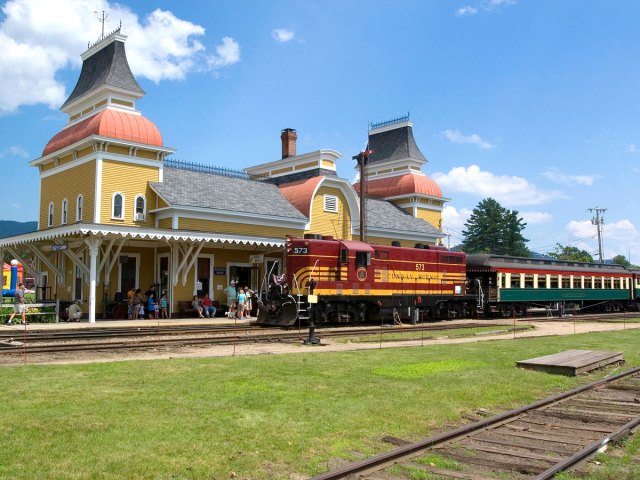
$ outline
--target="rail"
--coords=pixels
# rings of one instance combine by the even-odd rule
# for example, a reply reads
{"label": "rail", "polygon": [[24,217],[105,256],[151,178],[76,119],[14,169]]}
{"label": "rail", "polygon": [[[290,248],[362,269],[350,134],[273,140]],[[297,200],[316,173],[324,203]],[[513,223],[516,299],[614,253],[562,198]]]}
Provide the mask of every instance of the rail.
{"label": "rail", "polygon": [[[486,428],[503,423],[527,413],[544,408],[556,403],[597,388],[640,373],[640,368],[635,368],[626,372],[576,388],[572,390],[550,397],[520,408],[446,432],[398,448],[389,452],[374,456],[351,464],[341,468],[312,477],[310,480],[336,480],[359,474],[361,479],[366,474],[374,472],[408,459],[425,452],[431,448],[463,437],[467,437]],[[547,469],[538,473],[532,480],[546,480],[550,479],[559,472],[579,463],[603,446],[610,442],[618,439],[640,424],[640,415],[636,413],[636,418],[626,423],[601,439],[595,441]]]}

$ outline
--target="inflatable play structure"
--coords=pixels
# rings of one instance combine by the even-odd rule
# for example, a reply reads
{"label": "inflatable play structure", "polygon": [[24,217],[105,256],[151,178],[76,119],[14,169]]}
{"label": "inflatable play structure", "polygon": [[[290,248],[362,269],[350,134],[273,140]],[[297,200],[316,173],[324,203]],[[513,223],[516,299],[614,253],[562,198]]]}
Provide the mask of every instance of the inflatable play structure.
{"label": "inflatable play structure", "polygon": [[[10,265],[6,263],[3,264],[3,282],[2,297],[14,297],[16,288],[20,282],[24,281],[24,267],[15,259],[13,259]],[[29,284],[26,288],[32,288]]]}

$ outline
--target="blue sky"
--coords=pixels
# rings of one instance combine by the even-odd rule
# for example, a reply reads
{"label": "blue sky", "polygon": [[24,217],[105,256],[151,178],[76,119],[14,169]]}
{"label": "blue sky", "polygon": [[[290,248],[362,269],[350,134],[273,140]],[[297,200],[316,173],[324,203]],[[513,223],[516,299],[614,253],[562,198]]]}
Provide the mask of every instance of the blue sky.
{"label": "blue sky", "polygon": [[452,246],[459,243],[466,219],[477,203],[490,195],[507,208],[517,210],[528,224],[524,232],[531,249],[545,253],[559,243],[597,253],[597,238],[589,208],[605,208],[603,233],[606,258],[620,253],[640,264],[640,219],[635,198],[640,168],[640,28],[640,1],[501,0],[289,1],[132,1],[120,3],[93,0],[17,1],[0,2],[0,162],[5,176],[2,219],[26,221],[37,219],[39,181],[36,169],[28,165],[67,121],[58,109],[72,90],[79,74],[81,52],[100,35],[101,26],[93,12],[106,12],[109,16],[105,29],[111,32],[121,21],[129,62],[146,95],[136,106],[160,128],[166,145],[178,149],[173,158],[239,169],[280,158],[280,129],[295,128],[298,133],[298,153],[331,148],[343,154],[338,174],[352,180],[355,174],[351,157],[365,147],[368,123],[410,114],[416,141],[429,162],[422,171],[435,179],[448,199],[443,221]]}

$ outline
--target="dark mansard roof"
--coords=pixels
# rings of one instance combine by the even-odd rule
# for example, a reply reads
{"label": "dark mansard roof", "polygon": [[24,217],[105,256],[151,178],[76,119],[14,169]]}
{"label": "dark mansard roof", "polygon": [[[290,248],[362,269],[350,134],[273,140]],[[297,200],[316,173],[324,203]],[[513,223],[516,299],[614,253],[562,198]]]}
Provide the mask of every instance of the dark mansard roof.
{"label": "dark mansard roof", "polygon": [[423,162],[428,161],[420,151],[415,141],[410,124],[396,128],[382,131],[377,133],[374,131],[369,133],[369,149],[374,151],[369,157],[369,163],[393,160],[400,160],[409,158]]}
{"label": "dark mansard roof", "polygon": [[127,60],[123,41],[115,40],[108,45],[98,51],[83,61],[81,73],[77,83],[71,94],[62,107],[63,108],[77,99],[82,97],[104,86],[109,86],[130,91],[142,95],[144,92],[136,80],[132,73]]}

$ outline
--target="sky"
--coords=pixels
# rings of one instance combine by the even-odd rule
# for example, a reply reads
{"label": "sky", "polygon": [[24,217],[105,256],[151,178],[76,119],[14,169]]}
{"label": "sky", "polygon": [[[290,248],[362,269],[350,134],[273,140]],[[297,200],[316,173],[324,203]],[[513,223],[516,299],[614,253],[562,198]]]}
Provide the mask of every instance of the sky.
{"label": "sky", "polygon": [[165,146],[176,148],[175,159],[237,169],[277,160],[281,155],[280,130],[296,128],[298,154],[329,148],[341,152],[337,174],[352,181],[356,174],[352,157],[365,148],[369,124],[409,114],[417,144],[428,161],[422,171],[437,182],[448,201],[442,214],[446,245],[460,244],[466,220],[480,201],[491,196],[507,209],[516,210],[527,224],[523,233],[531,250],[544,254],[559,244],[581,248],[598,257],[598,242],[593,209],[602,209],[604,258],[622,255],[640,265],[640,212],[636,202],[640,164],[640,2],[633,0],[232,0],[198,1],[0,0],[0,163],[4,178],[2,219],[21,221],[38,219],[39,174],[28,162],[40,157],[46,144],[69,120],[59,109],[76,84],[81,66],[81,54],[102,35],[101,12],[106,14],[105,34],[122,25],[129,65],[146,94],[136,107],[161,130]]}

